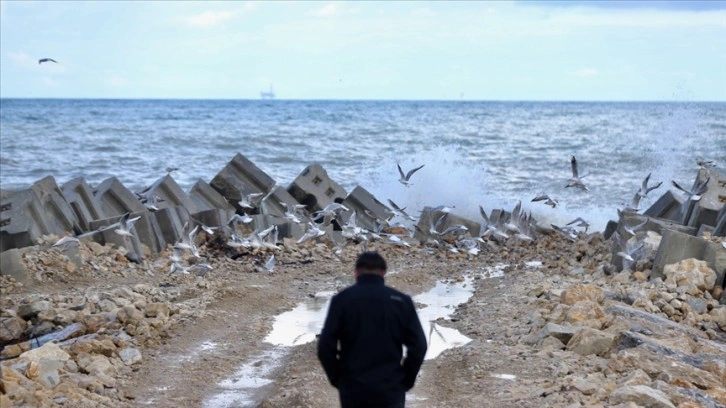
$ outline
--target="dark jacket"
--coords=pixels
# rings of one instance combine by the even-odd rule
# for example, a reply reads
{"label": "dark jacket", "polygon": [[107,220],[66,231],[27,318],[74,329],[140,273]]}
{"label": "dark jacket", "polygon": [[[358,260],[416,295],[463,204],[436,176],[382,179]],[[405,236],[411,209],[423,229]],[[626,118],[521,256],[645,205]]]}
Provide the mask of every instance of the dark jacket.
{"label": "dark jacket", "polygon": [[[350,400],[359,402],[382,403],[401,401],[406,391],[412,388],[424,358],[427,348],[426,339],[411,298],[407,295],[384,285],[383,276],[365,274],[359,276],[356,284],[345,289],[332,298],[327,317],[318,344],[318,356],[331,384],[337,388],[343,401]],[[403,345],[407,347],[407,357],[403,359]]]}

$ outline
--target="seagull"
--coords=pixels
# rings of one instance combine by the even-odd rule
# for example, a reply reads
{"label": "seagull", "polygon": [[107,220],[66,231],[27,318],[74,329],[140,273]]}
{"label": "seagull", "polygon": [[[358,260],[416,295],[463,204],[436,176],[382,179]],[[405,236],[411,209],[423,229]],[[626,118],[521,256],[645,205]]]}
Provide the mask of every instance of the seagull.
{"label": "seagull", "polygon": [[577,161],[574,155],[571,158],[572,178],[569,179],[567,185],[565,186],[566,188],[571,187],[575,187],[585,191],[589,191],[589,188],[582,182],[582,178],[586,177],[587,175],[579,176],[578,171],[578,166]]}
{"label": "seagull", "polygon": [[623,223],[623,229],[627,232],[632,235],[636,235],[636,230],[640,229],[641,228],[647,224],[648,220],[647,218],[646,220],[638,224],[637,224],[630,226],[626,225],[628,224]]}
{"label": "seagull", "polygon": [[314,220],[316,222],[322,218],[323,220],[323,225],[325,226],[329,225],[336,216],[341,212],[345,211],[349,211],[349,209],[343,205],[339,203],[333,203],[329,204],[321,210],[314,213]]}
{"label": "seagull", "polygon": [[699,167],[705,169],[709,169],[715,167],[717,167],[715,163],[711,160],[698,160],[696,163]]}
{"label": "seagull", "polygon": [[411,221],[415,221],[415,218],[414,218],[405,211],[405,207],[403,208],[400,207],[390,199],[388,199],[388,201],[391,206],[393,210],[394,215],[401,216]]}
{"label": "seagull", "polygon": [[439,206],[431,208],[431,211],[439,211],[445,213],[449,213],[456,207],[454,206],[439,205]]}
{"label": "seagull", "polygon": [[181,262],[183,259],[183,249],[175,247],[173,247],[172,250],[172,254],[169,258],[170,261],[177,263]]}
{"label": "seagull", "polygon": [[135,222],[141,218],[140,216],[136,217],[130,219],[130,213],[125,213],[121,218],[118,223],[118,228],[114,230],[115,233],[124,237],[129,237],[134,235],[131,232],[134,226]]}
{"label": "seagull", "polygon": [[710,181],[710,177],[703,182],[697,181],[693,188],[691,190],[687,190],[681,186],[675,181],[671,180],[674,187],[683,192],[688,196],[688,200],[697,201],[701,199],[701,195],[708,190],[708,182]]}
{"label": "seagull", "polygon": [[456,224],[447,228],[447,229],[440,233],[438,233],[438,236],[442,237],[447,235],[450,234],[457,235],[462,234],[468,231],[468,229],[465,225],[461,224]]}
{"label": "seagull", "polygon": [[312,222],[308,222],[309,227],[304,234],[299,240],[298,238],[297,244],[300,244],[306,241],[317,238],[325,234],[325,231],[321,230],[316,224]]}
{"label": "seagull", "polygon": [[624,241],[622,236],[618,232],[614,232],[614,243],[617,249],[621,249],[615,254],[622,257],[626,261],[631,262],[635,262],[636,260],[633,256],[639,257],[636,255],[643,247],[645,243],[642,242],[636,247],[632,244],[630,240]]}
{"label": "seagull", "polygon": [[276,259],[274,253],[267,261],[264,266],[264,267],[257,268],[257,272],[273,272],[276,263]]}
{"label": "seagull", "polygon": [[252,193],[245,196],[242,196],[240,201],[238,203],[239,206],[243,208],[252,209],[255,207],[252,204],[253,200],[263,195],[263,193]]}
{"label": "seagull", "polygon": [[519,227],[519,221],[521,209],[521,201],[518,201],[511,214],[509,221],[505,225],[506,229],[511,232],[519,232],[520,228]]}
{"label": "seagull", "polygon": [[411,246],[409,243],[404,240],[399,236],[394,234],[384,234],[388,236],[388,243],[391,244],[405,247],[410,248]]}
{"label": "seagull", "polygon": [[180,272],[185,275],[189,273],[189,269],[185,267],[174,261],[171,265],[170,269],[169,274],[172,274],[176,272]]}
{"label": "seagull", "polygon": [[416,172],[425,166],[423,165],[422,165],[409,171],[409,172],[404,174],[404,172],[401,167],[399,163],[397,166],[399,172],[400,178],[398,181],[402,184],[407,187],[411,185],[410,180],[411,176]]}
{"label": "seagull", "polygon": [[543,193],[541,193],[531,200],[533,202],[545,201],[544,204],[550,206],[555,209],[558,204],[558,201],[547,194]]}
{"label": "seagull", "polygon": [[54,247],[58,247],[61,251],[65,251],[70,248],[76,246],[80,245],[80,241],[78,238],[69,236],[64,236],[52,245]]}
{"label": "seagull", "polygon": [[566,227],[560,227],[554,224],[551,224],[551,227],[556,231],[567,238],[572,241],[576,241],[578,237],[577,232],[577,230],[573,227],[568,226]]}
{"label": "seagull", "polygon": [[589,223],[580,217],[577,217],[576,219],[566,224],[568,226],[573,225],[576,227],[584,227],[585,229],[585,233],[587,233],[587,231],[590,225]]}
{"label": "seagull", "polygon": [[179,169],[178,167],[174,167],[170,166],[171,167],[166,167],[165,170],[167,174],[170,174],[175,171],[178,171]]}
{"label": "seagull", "polygon": [[43,58],[38,60],[38,64],[41,64],[47,62],[51,62],[56,63],[58,62],[53,59],[49,58]]}
{"label": "seagull", "polygon": [[648,187],[649,180],[651,175],[651,173],[649,173],[645,178],[643,181],[641,186],[638,192],[636,193],[641,199],[646,197],[648,193],[658,188],[662,185],[662,181],[657,183],[653,186],[652,187]]}
{"label": "seagull", "polygon": [[243,222],[241,223],[247,224],[251,223],[254,219],[250,216],[247,214],[243,212],[243,214],[242,215],[236,214],[233,215],[227,223],[230,227],[234,229],[234,226],[239,222]]}
{"label": "seagull", "polygon": [[189,267],[187,270],[190,272],[194,272],[199,276],[205,276],[209,271],[214,270],[212,266],[206,263],[200,263]]}
{"label": "seagull", "polygon": [[[184,235],[175,243],[174,248],[185,250],[189,250],[195,257],[199,258],[199,251],[195,243],[195,239],[199,226],[195,226],[188,234]],[[185,226],[185,232],[188,227],[188,222]]]}

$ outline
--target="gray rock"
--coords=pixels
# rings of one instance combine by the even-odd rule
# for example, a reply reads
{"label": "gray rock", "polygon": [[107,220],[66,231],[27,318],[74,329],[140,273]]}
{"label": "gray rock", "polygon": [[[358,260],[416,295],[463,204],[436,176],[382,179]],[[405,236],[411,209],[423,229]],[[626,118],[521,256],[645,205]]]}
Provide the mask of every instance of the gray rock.
{"label": "gray rock", "polygon": [[131,365],[142,361],[142,356],[139,350],[135,348],[125,348],[118,351],[119,358],[127,365]]}
{"label": "gray rock", "polygon": [[665,393],[662,392],[644,385],[637,385],[633,386],[625,386],[617,389],[609,395],[608,402],[614,404],[632,402],[647,408],[676,408]]}
{"label": "gray rock", "polygon": [[614,334],[586,327],[578,329],[578,330],[567,344],[567,349],[584,356],[595,354],[600,355],[611,349],[615,342],[616,337]]}
{"label": "gray rock", "polygon": [[28,320],[38,315],[40,312],[51,309],[52,304],[48,301],[42,300],[39,300],[28,303],[19,305],[17,311],[18,316],[26,320]]}

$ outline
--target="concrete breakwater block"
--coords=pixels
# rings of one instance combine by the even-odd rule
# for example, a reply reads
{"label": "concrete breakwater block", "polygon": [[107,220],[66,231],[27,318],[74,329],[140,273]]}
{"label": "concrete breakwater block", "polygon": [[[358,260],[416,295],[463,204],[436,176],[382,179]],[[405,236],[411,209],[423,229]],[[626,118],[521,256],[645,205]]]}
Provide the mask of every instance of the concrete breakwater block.
{"label": "concrete breakwater block", "polygon": [[243,210],[238,204],[243,195],[255,193],[267,194],[275,185],[275,181],[268,175],[239,152],[212,180],[210,185],[230,203],[238,212]]}
{"label": "concrete breakwater block", "polygon": [[65,198],[71,207],[75,215],[79,225],[82,231],[91,231],[90,223],[95,220],[104,218],[102,211],[94,197],[93,190],[83,177],[78,177],[69,181],[62,185],[62,191]]}
{"label": "concrete breakwater block", "polygon": [[171,176],[172,175],[167,174],[150,186],[148,190],[144,193],[149,197],[157,196],[163,200],[156,202],[156,207],[160,209],[168,208],[181,207],[185,208],[189,214],[199,211],[196,205],[186,192],[184,192],[181,188]]}
{"label": "concrete breakwater block", "polygon": [[322,209],[326,206],[334,202],[340,203],[346,198],[347,194],[345,189],[329,177],[326,170],[317,162],[306,167],[288,187],[288,192],[300,203],[306,205],[307,209],[311,213]]}
{"label": "concrete breakwater block", "polygon": [[235,213],[234,209],[210,209],[195,213],[190,215],[190,220],[211,227],[221,227],[226,225]]}
{"label": "concrete breakwater block", "polygon": [[33,245],[42,235],[51,234],[61,235],[68,231],[80,232],[81,228],[78,224],[74,213],[52,176],[48,176],[34,183],[31,188],[10,193],[0,201],[0,252],[13,248],[20,248]]}
{"label": "concrete breakwater block", "polygon": [[723,256],[726,252],[720,244],[698,237],[671,230],[665,230],[654,260],[653,271],[651,278],[659,277],[664,278],[663,270],[666,265],[677,263],[685,259],[693,258],[706,261],[709,267],[717,272],[717,282],[723,282],[723,275],[726,268],[726,257]]}
{"label": "concrete breakwater block", "polygon": [[445,213],[439,210],[434,211],[432,208],[427,206],[422,211],[417,225],[418,227],[414,235],[414,239],[421,241],[427,238],[427,234],[422,234],[419,230],[427,232],[430,230],[432,224],[439,220],[442,216],[446,215],[446,218],[443,223],[439,227],[439,232],[442,232],[451,226],[458,224],[465,225],[468,229],[468,234],[475,237],[480,235],[481,226],[479,222],[473,221],[456,215],[451,213]]}
{"label": "concrete breakwater block", "polygon": [[665,193],[642,214],[650,217],[663,219],[673,221],[680,221],[682,215],[683,205],[685,201],[681,195],[671,190],[670,190]]}
{"label": "concrete breakwater block", "polygon": [[280,217],[284,217],[286,210],[281,203],[285,203],[291,210],[296,205],[301,204],[286,190],[280,186],[275,186],[259,203],[260,213]]}
{"label": "concrete breakwater block", "polygon": [[[347,214],[344,214],[344,221],[346,222],[354,210],[356,213],[358,226],[370,230],[374,230],[376,223],[376,218],[386,220],[391,217],[389,209],[375,197],[361,186],[356,186],[353,190],[342,203],[347,208],[351,211]],[[373,214],[374,217],[369,216],[368,213]]]}
{"label": "concrete breakwater block", "polygon": [[719,213],[713,233],[714,236],[726,236],[726,206],[724,206]]}
{"label": "concrete breakwater block", "polygon": [[726,202],[726,177],[718,172],[714,169],[700,169],[694,185],[708,180],[707,191],[702,194],[700,200],[694,202],[694,207],[688,218],[687,225],[697,228],[702,224],[715,225],[720,211],[723,209]]}
{"label": "concrete breakwater block", "polygon": [[647,231],[652,231],[664,236],[665,230],[673,230],[688,235],[695,236],[697,232],[697,228],[682,225],[666,219],[662,219],[636,214],[623,214],[618,223],[616,231],[627,240],[632,235],[625,231],[625,227],[631,227],[646,222],[643,226],[639,228],[636,232]]}
{"label": "concrete breakwater block", "polygon": [[92,221],[91,227],[95,229],[76,237],[83,242],[95,242],[101,245],[111,245],[117,248],[124,247],[127,251],[135,253],[141,258],[146,254],[137,234],[125,240],[113,231],[117,228],[109,226],[119,221],[119,217],[105,219]]}
{"label": "concrete breakwater block", "polygon": [[177,207],[171,207],[163,208],[152,213],[160,232],[163,243],[162,250],[168,245],[173,245],[178,241],[184,232],[184,224],[191,218],[185,207],[179,206]]}
{"label": "concrete breakwater block", "polygon": [[192,187],[189,193],[190,198],[198,210],[196,211],[189,212],[193,214],[197,212],[215,209],[218,209],[234,211],[234,208],[226,199],[207,183],[200,179]]}
{"label": "concrete breakwater block", "polygon": [[284,238],[292,238],[297,240],[303,235],[305,231],[303,226],[292,222],[286,219],[274,216],[258,214],[252,216],[254,222],[248,224],[248,228],[252,231],[256,230],[260,231],[268,228],[274,225],[278,226],[278,238],[280,241]]}
{"label": "concrete breakwater block", "polygon": [[[163,234],[153,214],[149,212],[142,212],[140,213],[130,214],[130,218],[139,217],[141,218],[136,222],[132,231],[133,237],[129,238],[133,248],[137,255],[142,256],[146,253],[143,250],[142,244],[147,247],[152,257],[154,257],[165,248],[165,242],[163,238]],[[92,223],[93,228],[101,235],[91,235],[92,239],[102,245],[110,244],[127,247],[127,245],[122,237],[113,231],[118,227],[105,228],[119,221],[120,217],[113,217],[101,220],[97,220]],[[135,242],[138,241],[138,246]]]}
{"label": "concrete breakwater block", "polygon": [[126,213],[134,213],[147,212],[146,208],[138,199],[134,193],[129,190],[115,177],[111,177],[100,183],[96,188],[94,194],[96,204],[101,210],[104,217],[119,217]]}

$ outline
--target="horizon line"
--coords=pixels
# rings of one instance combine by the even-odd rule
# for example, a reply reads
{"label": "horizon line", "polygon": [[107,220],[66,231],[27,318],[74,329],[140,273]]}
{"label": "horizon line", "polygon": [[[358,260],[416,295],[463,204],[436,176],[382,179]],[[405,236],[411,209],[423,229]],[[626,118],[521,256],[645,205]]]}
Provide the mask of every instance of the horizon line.
{"label": "horizon line", "polygon": [[616,99],[611,100],[601,99],[465,99],[433,99],[359,98],[355,99],[333,98],[276,98],[272,99],[250,98],[205,98],[183,97],[44,97],[0,96],[0,100],[92,100],[115,101],[141,101],[146,100],[155,101],[255,101],[272,103],[276,101],[287,102],[491,102],[499,103],[506,102],[533,102],[550,103],[554,102],[565,103],[726,103],[726,100],[670,100],[624,99],[620,100]]}

